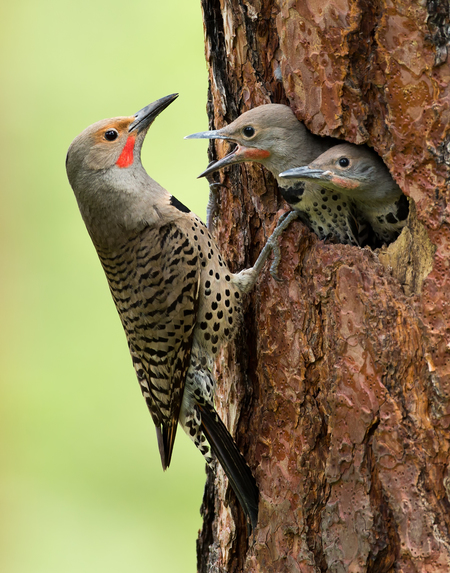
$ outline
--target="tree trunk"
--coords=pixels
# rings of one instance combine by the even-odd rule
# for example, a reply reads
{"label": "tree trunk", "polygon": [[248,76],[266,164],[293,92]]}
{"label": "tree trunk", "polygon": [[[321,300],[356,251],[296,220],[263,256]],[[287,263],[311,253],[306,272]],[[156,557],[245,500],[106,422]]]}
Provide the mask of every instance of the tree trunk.
{"label": "tree trunk", "polygon": [[[212,129],[220,128],[250,108],[272,102],[288,104],[312,132],[374,147],[412,203],[408,226],[396,242],[378,251],[322,242],[299,222],[293,223],[281,240],[280,282],[275,282],[266,269],[248,303],[245,323],[236,342],[224,349],[217,363],[217,407],[254,473],[260,489],[259,523],[255,533],[248,539],[243,515],[221,469],[209,473],[203,507],[204,525],[198,541],[198,568],[201,573],[236,572],[450,572],[449,434],[450,416],[450,214],[447,208],[450,148],[449,69],[447,55],[449,8],[447,1],[377,0],[202,0],[210,83],[208,107]],[[214,233],[234,272],[252,264],[275,225],[279,209],[286,209],[271,175],[258,165],[246,163],[221,172]],[[218,140],[210,146],[211,159],[224,156],[226,144]]]}

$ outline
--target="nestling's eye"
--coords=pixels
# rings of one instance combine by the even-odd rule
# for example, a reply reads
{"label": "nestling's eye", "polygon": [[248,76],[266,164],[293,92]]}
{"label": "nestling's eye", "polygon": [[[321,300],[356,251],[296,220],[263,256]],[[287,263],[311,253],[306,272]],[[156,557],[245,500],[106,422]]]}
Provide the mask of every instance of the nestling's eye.
{"label": "nestling's eye", "polygon": [[110,129],[105,132],[104,137],[107,141],[113,141],[117,139],[118,135],[118,131],[114,129]]}
{"label": "nestling's eye", "polygon": [[349,166],[350,162],[348,158],[344,157],[343,157],[339,159],[339,166],[344,168]]}
{"label": "nestling's eye", "polygon": [[247,126],[243,128],[243,134],[244,136],[249,138],[253,136],[255,134],[255,130],[254,128],[250,126]]}

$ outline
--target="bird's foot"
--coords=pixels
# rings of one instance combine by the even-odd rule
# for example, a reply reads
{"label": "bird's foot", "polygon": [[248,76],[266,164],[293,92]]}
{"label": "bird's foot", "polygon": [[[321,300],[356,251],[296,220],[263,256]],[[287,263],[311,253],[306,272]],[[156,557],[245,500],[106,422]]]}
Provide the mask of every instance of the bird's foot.
{"label": "bird's foot", "polygon": [[276,227],[268,241],[265,248],[271,248],[274,256],[273,261],[270,267],[270,273],[274,280],[280,283],[282,279],[278,276],[278,267],[281,261],[281,251],[278,243],[278,239],[284,230],[289,226],[291,222],[299,217],[298,211],[289,211],[280,216]]}
{"label": "bird's foot", "polygon": [[275,280],[280,280],[277,275],[277,269],[281,259],[280,249],[277,241],[279,237],[292,221],[298,217],[298,212],[292,211],[283,215],[278,222],[274,231],[266,243],[253,267],[243,270],[235,276],[239,277],[240,289],[244,293],[249,292],[254,285],[263,268],[266,261],[272,251],[274,254],[274,260],[270,268],[270,271]]}
{"label": "bird's foot", "polygon": [[272,250],[273,250],[273,254],[274,256],[273,261],[270,267],[269,271],[273,279],[278,282],[282,282],[282,279],[279,277],[278,272],[278,268],[281,261],[281,251],[279,245],[275,245]]}
{"label": "bird's foot", "polygon": [[218,192],[219,188],[224,184],[208,179],[210,191],[206,211],[206,221],[208,230],[213,231],[215,225],[214,222],[218,214],[219,208],[218,203],[218,199],[219,195]]}

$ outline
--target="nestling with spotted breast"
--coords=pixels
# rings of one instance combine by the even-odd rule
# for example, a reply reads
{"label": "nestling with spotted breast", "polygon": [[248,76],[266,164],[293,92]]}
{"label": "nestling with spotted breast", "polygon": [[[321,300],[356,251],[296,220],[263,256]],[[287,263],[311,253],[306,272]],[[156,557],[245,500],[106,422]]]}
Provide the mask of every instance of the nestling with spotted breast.
{"label": "nestling with spotted breast", "polygon": [[[405,225],[409,210],[408,200],[392,177],[388,169],[381,159],[374,151],[367,147],[345,143],[333,147],[322,154],[307,166],[287,170],[279,174],[279,177],[288,180],[303,181],[342,195],[352,202],[357,220],[362,220],[368,223],[373,231],[378,246],[384,243],[388,244],[395,240]],[[331,194],[331,202],[337,202],[338,195]]]}
{"label": "nestling with spotted breast", "polygon": [[[211,163],[199,177],[207,176],[217,170],[247,161],[257,162],[267,168],[276,179],[282,196],[297,212],[301,220],[321,239],[360,246],[368,245],[374,247],[393,240],[404,225],[408,209],[407,200],[393,180],[383,163],[374,152],[367,151],[377,168],[373,171],[374,183],[372,188],[365,182],[360,191],[364,188],[364,193],[336,185],[331,186],[320,178],[294,177],[294,171],[310,164],[324,153],[333,153],[333,149],[341,144],[339,140],[327,137],[323,138],[310,133],[288,106],[279,104],[266,104],[245,112],[234,121],[220,129],[192,134],[186,139],[222,139],[236,144],[235,148],[223,158]],[[384,198],[380,199],[378,191],[376,202],[371,201],[370,195],[379,183],[385,185]],[[392,224],[385,220],[392,217],[388,214],[398,210],[397,223]],[[361,161],[369,160],[361,150]],[[280,177],[280,173],[291,173],[286,177]],[[358,150],[368,148],[357,146],[351,146]],[[375,211],[379,205],[382,211]]]}

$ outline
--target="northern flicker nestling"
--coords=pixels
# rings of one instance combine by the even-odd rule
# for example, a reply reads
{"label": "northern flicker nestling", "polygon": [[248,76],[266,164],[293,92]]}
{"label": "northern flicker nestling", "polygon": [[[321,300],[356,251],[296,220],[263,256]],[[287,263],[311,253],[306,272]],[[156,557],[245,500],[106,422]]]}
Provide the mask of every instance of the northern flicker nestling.
{"label": "northern flicker nestling", "polygon": [[[331,238],[337,241],[358,244],[358,233],[357,224],[349,203],[342,197],[339,206],[335,205],[339,220],[333,224],[332,213],[319,211],[318,206],[322,199],[321,189],[312,187],[309,193],[305,193],[305,183],[301,181],[292,181],[280,178],[279,173],[293,167],[300,167],[308,164],[339,141],[331,138],[324,138],[311,134],[297,118],[288,106],[280,104],[266,104],[245,112],[234,121],[221,129],[188,135],[185,139],[221,139],[238,144],[233,150],[220,160],[211,163],[198,177],[208,176],[219,169],[239,163],[250,161],[259,163],[268,169],[276,179],[282,196],[298,213],[301,220],[322,239]],[[328,189],[323,194],[328,195]]]}
{"label": "northern flicker nestling", "polygon": [[[345,143],[333,147],[322,154],[307,166],[290,169],[279,174],[280,178],[290,180],[307,182],[308,186],[314,185],[322,189],[326,189],[332,192],[331,197],[329,193],[323,197],[322,203],[327,207],[329,203],[337,203],[337,197],[342,195],[353,204],[353,210],[358,221],[364,221],[369,224],[375,235],[374,246],[379,246],[384,243],[389,243],[396,239],[404,226],[409,212],[409,205],[408,200],[394,180],[386,166],[378,155],[372,150],[366,147]],[[332,195],[335,191],[340,195]]]}
{"label": "northern flicker nestling", "polygon": [[[345,189],[329,188],[317,181],[280,177],[279,173],[307,165],[328,150],[332,149],[341,142],[336,139],[319,137],[310,133],[288,106],[277,104],[267,104],[245,112],[230,124],[218,130],[197,133],[185,137],[189,139],[223,139],[237,144],[236,148],[223,158],[211,164],[199,177],[206,176],[221,168],[246,161],[254,161],[260,163],[270,171],[276,179],[283,197],[299,214],[301,220],[322,239],[330,239],[337,242],[363,246],[367,244],[378,246],[368,220],[362,216],[363,210],[357,210],[349,192]],[[404,206],[404,200],[397,194],[394,202],[400,199],[400,203]],[[387,236],[395,236],[390,230],[383,233]],[[394,196],[388,191],[386,197]]]}
{"label": "northern flicker nestling", "polygon": [[208,461],[212,460],[210,447],[222,465],[253,529],[257,524],[258,506],[258,489],[250,470],[213,406],[214,380],[212,373],[213,361],[221,345],[232,338],[240,324],[242,295],[250,290],[277,238],[289,223],[286,218],[268,241],[253,268],[234,274],[229,271],[206,227],[200,219],[150,177],[143,168],[140,157],[143,141],[152,122],[178,95],[174,94],[155,101],[131,117],[121,117],[99,121],[86,129],[71,143],[66,160],[67,173],[85,223],[98,254],[125,331],[133,363],[142,392],[155,424],[163,469],[170,465],[178,421]]}

